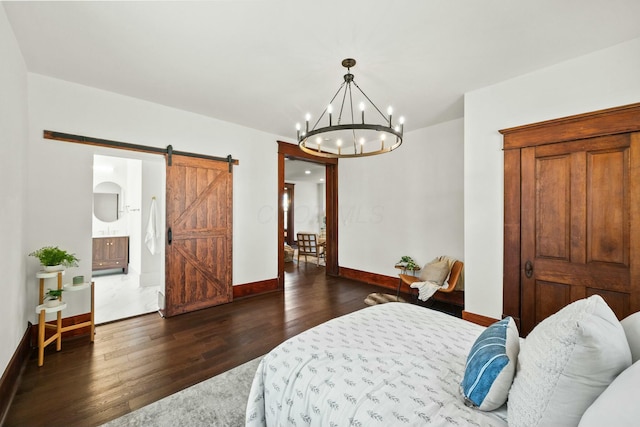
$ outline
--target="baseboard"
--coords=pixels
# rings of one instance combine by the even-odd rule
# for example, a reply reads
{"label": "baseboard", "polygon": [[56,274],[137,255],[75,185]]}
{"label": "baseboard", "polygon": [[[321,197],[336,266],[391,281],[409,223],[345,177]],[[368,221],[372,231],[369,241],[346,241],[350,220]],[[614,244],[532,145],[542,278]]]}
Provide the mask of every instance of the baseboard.
{"label": "baseboard", "polygon": [[238,285],[233,286],[233,296],[234,300],[239,298],[243,298],[258,295],[264,293],[271,292],[279,290],[277,278],[254,282]]}
{"label": "baseboard", "polygon": [[[355,280],[366,283],[375,285],[396,291],[399,283],[399,278],[367,272],[359,270],[343,267],[339,267],[338,275],[341,277]],[[400,291],[406,293],[410,293],[411,289],[407,286],[403,284]]]}
{"label": "baseboard", "polygon": [[0,400],[0,426],[4,425],[7,414],[18,387],[23,370],[28,360],[32,350],[30,343],[30,333],[32,326],[30,322],[18,346],[4,372],[0,380],[0,396],[3,396]]}
{"label": "baseboard", "polygon": [[[339,267],[339,276],[379,286],[397,292],[400,281],[399,277],[394,277],[367,272],[343,267]],[[464,307],[464,291],[454,291],[452,292],[437,292],[432,296],[430,300],[438,301],[454,305],[460,307]],[[406,284],[401,282],[400,293],[412,294],[417,291]]]}
{"label": "baseboard", "polygon": [[[68,317],[62,319],[62,327],[74,325],[90,321],[91,319],[91,313],[85,313],[79,315]],[[72,337],[90,335],[91,327],[87,326],[64,332],[62,335],[62,339],[67,339]],[[38,325],[31,325],[31,338],[30,342],[33,343],[33,347],[37,347],[38,337]],[[47,338],[53,334],[54,330],[47,328],[45,330],[45,337]],[[46,323],[55,326],[57,320],[53,320]]]}
{"label": "baseboard", "polygon": [[500,319],[496,319],[489,317],[462,310],[462,317],[463,319],[479,325],[487,327],[494,323]]}

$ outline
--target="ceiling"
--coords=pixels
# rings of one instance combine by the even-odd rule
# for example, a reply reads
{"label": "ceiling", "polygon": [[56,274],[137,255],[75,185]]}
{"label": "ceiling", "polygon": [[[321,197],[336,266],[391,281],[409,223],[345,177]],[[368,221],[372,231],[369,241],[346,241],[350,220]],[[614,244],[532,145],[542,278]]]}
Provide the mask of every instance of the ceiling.
{"label": "ceiling", "polygon": [[307,161],[290,158],[285,158],[285,182],[304,182],[319,183],[324,182],[326,174],[326,169],[325,165]]}
{"label": "ceiling", "polygon": [[29,71],[213,117],[291,139],[295,138],[295,123],[304,121],[304,114],[319,115],[338,88],[345,71],[340,64],[343,58],[354,57],[358,63],[352,70],[356,82],[382,110],[392,104],[395,116],[406,117],[405,132],[463,116],[463,93],[639,37],[640,0],[548,0],[526,1],[500,0],[221,0],[201,2],[2,2]]}

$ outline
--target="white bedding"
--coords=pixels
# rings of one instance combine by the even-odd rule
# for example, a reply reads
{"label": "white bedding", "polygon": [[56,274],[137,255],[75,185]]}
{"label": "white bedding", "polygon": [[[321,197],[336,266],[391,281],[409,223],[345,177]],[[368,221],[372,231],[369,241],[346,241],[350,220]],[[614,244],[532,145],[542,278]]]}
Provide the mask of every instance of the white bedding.
{"label": "white bedding", "polygon": [[465,406],[459,394],[459,386],[464,370],[467,354],[476,338],[485,328],[442,313],[414,305],[399,303],[387,303],[366,308],[332,320],[302,333],[286,341],[265,356],[256,373],[248,400],[246,415],[247,426],[370,426],[412,425],[506,426],[506,407],[492,412],[484,412]]}

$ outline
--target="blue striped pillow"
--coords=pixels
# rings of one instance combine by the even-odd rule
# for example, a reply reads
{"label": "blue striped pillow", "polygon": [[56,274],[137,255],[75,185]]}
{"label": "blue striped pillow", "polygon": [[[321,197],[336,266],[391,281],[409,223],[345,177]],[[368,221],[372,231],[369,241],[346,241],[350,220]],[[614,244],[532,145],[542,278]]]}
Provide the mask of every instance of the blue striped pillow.
{"label": "blue striped pillow", "polygon": [[507,317],[488,327],[476,340],[472,347],[467,359],[464,376],[460,388],[466,404],[485,411],[490,411],[498,408],[505,403],[514,377],[519,349],[519,335],[515,323],[511,317]]}

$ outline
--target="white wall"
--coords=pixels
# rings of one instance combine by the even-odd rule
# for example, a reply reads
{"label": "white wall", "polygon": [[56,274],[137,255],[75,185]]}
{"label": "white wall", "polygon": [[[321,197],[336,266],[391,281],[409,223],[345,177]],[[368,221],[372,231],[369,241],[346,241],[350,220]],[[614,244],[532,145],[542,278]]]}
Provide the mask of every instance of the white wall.
{"label": "white wall", "polygon": [[[76,253],[81,260],[81,265],[66,274],[91,276],[91,237],[92,157],[94,153],[113,155],[100,148],[42,139],[44,129],[151,146],[164,147],[171,144],[177,150],[220,156],[231,155],[240,161],[239,166],[234,166],[233,283],[238,284],[277,278],[277,218],[275,214],[277,199],[277,136],[175,109],[35,74],[29,74],[29,171],[26,221],[29,225],[26,235],[26,248],[38,248],[46,244],[54,244]],[[88,307],[81,301],[65,312],[65,317],[86,312]],[[27,280],[28,284],[38,267],[36,261],[28,267]],[[28,296],[34,302],[37,297],[36,286],[33,286]]]}
{"label": "white wall", "polygon": [[289,181],[295,184],[294,197],[294,234],[301,232],[309,232],[319,234],[320,228],[319,217],[322,207],[319,203],[319,187],[317,183],[313,182]]}
{"label": "white wall", "polygon": [[411,256],[420,264],[425,264],[440,255],[449,255],[463,260],[463,119],[458,119],[405,134],[403,145],[392,153],[360,159],[340,159],[339,168],[339,266],[396,277],[398,271],[393,267],[403,254]]}
{"label": "white wall", "polygon": [[503,168],[502,137],[497,130],[636,102],[640,102],[640,38],[498,84],[465,94],[465,177],[465,281],[466,287],[465,310],[499,319],[502,313],[503,205]]}
{"label": "white wall", "polygon": [[25,282],[25,268],[28,250],[25,248],[23,235],[25,207],[26,151],[28,126],[27,125],[27,75],[26,68],[3,7],[0,6],[0,90],[0,143],[3,153],[0,157],[0,232],[1,239],[0,252],[0,269],[2,276],[0,283],[0,293],[2,297],[2,307],[0,316],[0,372],[4,372],[19,343],[27,328],[27,322],[35,305],[27,301],[27,287],[34,284]]}
{"label": "white wall", "polygon": [[[142,161],[142,177],[141,214],[142,222],[141,261],[142,265],[140,273],[140,286],[147,286],[160,285],[162,290],[164,290],[165,280],[164,270],[165,266],[164,261],[164,251],[165,209],[165,183],[166,179],[164,159],[158,156],[148,155],[146,159]],[[160,234],[158,241],[159,248],[159,252],[155,254],[150,253],[145,243],[146,228],[148,223],[151,206],[151,201],[154,196],[156,198],[157,228]]]}

